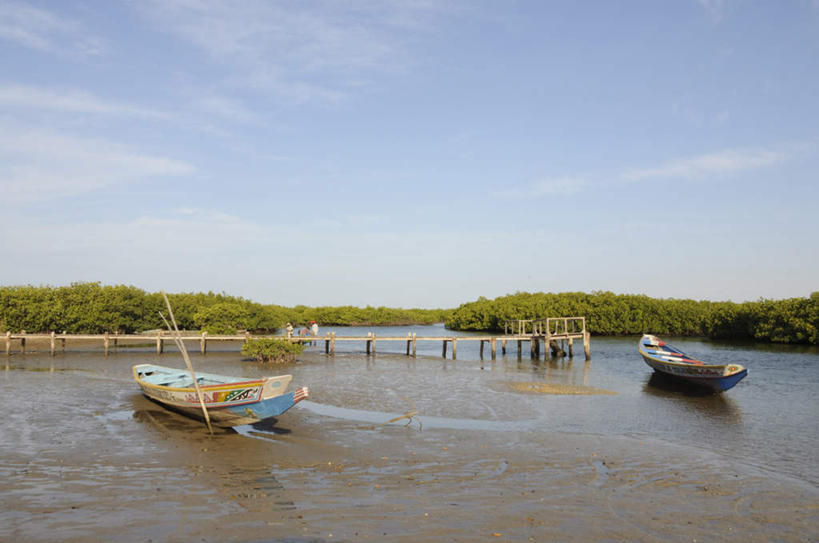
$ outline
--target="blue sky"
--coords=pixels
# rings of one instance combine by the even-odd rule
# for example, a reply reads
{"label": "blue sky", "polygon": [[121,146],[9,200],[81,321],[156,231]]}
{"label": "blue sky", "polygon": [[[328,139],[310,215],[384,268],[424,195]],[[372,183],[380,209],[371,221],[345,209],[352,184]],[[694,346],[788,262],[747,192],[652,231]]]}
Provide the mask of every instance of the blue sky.
{"label": "blue sky", "polygon": [[305,2],[177,0],[67,3],[0,0],[0,284],[64,285],[77,280],[132,285],[149,290],[226,292],[264,303],[444,307],[520,291],[610,291],[654,296],[735,301],[806,296],[819,286],[819,0],[768,1],[702,0],[608,2],[375,0]]}

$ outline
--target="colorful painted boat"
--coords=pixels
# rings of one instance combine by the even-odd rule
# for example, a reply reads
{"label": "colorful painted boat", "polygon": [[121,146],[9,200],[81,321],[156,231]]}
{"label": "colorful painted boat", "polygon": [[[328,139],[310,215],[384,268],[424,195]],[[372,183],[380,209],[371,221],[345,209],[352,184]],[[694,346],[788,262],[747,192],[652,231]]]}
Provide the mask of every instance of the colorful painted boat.
{"label": "colorful painted boat", "polygon": [[[285,392],[293,376],[286,375],[249,380],[242,378],[196,372],[196,376],[210,420],[217,426],[228,427],[255,423],[280,415],[308,396],[308,387],[302,387],[292,392]],[[145,395],[149,398],[173,410],[200,420],[205,418],[189,371],[149,364],[133,365],[133,375]]]}
{"label": "colorful painted boat", "polygon": [[683,352],[665,343],[655,336],[646,334],[641,339],[638,344],[638,349],[645,362],[657,372],[696,385],[709,388],[718,392],[728,390],[734,386],[747,375],[747,369],[738,364],[709,364],[692,358]]}

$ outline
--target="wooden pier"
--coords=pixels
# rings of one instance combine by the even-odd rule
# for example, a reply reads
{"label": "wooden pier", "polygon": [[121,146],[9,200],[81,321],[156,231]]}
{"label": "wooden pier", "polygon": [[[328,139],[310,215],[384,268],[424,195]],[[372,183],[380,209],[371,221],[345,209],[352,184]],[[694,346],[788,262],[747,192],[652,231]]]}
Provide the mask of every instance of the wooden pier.
{"label": "wooden pier", "polygon": [[[542,343],[544,355],[550,348],[553,356],[563,356],[568,345],[568,355],[573,356],[573,340],[582,340],[586,359],[590,359],[590,334],[585,330],[585,317],[563,317],[542,319],[507,321],[504,335],[446,336],[435,337],[412,334],[405,336],[377,336],[374,331],[365,336],[339,336],[334,332],[316,336],[253,335],[249,333],[234,335],[210,335],[205,332],[183,334],[181,339],[186,342],[198,342],[201,354],[207,353],[208,342],[243,342],[251,339],[268,338],[282,339],[302,343],[318,343],[324,341],[325,354],[335,354],[336,342],[363,342],[367,355],[375,355],[378,343],[406,342],[406,355],[416,357],[418,342],[440,342],[442,346],[442,357],[446,358],[449,349],[453,360],[457,358],[458,343],[480,342],[480,358],[484,357],[485,346],[489,347],[491,358],[496,359],[498,344],[502,354],[506,354],[509,341],[515,342],[518,357],[522,357],[523,343],[529,342],[529,351],[532,358],[540,357]],[[129,345],[155,345],[157,354],[163,354],[166,341],[174,342],[172,335],[164,331],[158,331],[153,334],[120,334],[114,333],[69,335],[52,332],[48,334],[5,333],[5,355],[11,355],[13,343],[19,345],[19,354],[25,354],[28,341],[48,342],[51,356],[59,350],[65,353],[67,341],[93,343],[102,342],[105,355],[117,351],[118,347]]]}

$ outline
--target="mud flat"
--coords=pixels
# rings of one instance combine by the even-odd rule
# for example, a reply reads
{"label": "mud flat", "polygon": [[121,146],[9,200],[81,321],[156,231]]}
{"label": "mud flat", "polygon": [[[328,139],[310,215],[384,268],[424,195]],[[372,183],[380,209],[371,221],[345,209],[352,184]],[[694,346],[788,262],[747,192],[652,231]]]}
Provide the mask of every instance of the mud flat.
{"label": "mud flat", "polygon": [[[565,397],[500,390],[498,384],[532,375],[531,366],[519,371],[517,364],[482,370],[473,363],[450,364],[385,356],[371,362],[356,354],[331,361],[308,354],[302,364],[291,368],[296,386],[310,385],[312,397],[281,417],[277,424],[219,431],[211,437],[203,425],[170,412],[141,396],[130,378],[130,365],[148,361],[167,364],[168,358],[130,354],[113,357],[80,353],[72,356],[15,358],[0,376],[1,433],[0,541],[593,541],[810,541],[819,535],[819,492],[815,483],[721,452],[719,447],[690,446],[632,432],[605,435],[557,424],[562,401],[594,418],[627,400],[627,394]],[[270,369],[239,360],[235,352],[193,359],[203,371],[270,373]],[[412,407],[419,412],[413,418],[382,424]],[[579,369],[570,375],[556,372],[552,377],[570,381]]]}

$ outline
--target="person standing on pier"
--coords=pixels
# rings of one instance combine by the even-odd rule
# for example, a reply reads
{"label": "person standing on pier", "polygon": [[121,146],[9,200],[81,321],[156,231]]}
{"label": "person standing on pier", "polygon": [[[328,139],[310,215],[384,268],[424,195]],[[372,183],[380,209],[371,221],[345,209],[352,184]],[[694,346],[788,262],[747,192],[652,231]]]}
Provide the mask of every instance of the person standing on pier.
{"label": "person standing on pier", "polygon": [[317,336],[318,334],[319,328],[316,322],[317,321],[312,320],[311,323],[310,332],[312,336]]}
{"label": "person standing on pier", "polygon": [[287,322],[285,327],[287,340],[288,339],[292,338],[293,327],[291,323]]}

